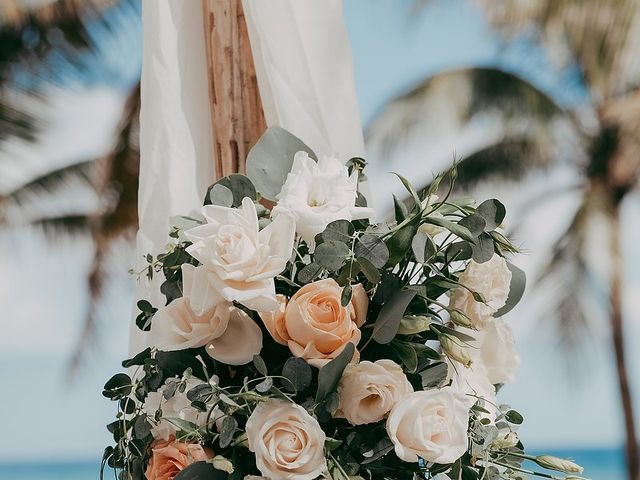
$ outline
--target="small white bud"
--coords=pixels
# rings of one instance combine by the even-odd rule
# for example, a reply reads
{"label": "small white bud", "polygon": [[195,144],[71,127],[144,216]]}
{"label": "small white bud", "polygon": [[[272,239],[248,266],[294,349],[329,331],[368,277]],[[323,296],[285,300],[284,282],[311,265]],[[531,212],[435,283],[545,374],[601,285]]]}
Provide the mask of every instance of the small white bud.
{"label": "small white bud", "polygon": [[220,455],[217,455],[212,459],[208,461],[213,465],[215,469],[226,472],[226,473],[230,474],[234,472],[234,468],[232,463],[226,458]]}
{"label": "small white bud", "polygon": [[470,367],[472,361],[467,349],[462,345],[460,340],[449,335],[445,334],[439,337],[440,343],[445,354],[450,358],[462,364],[466,367]]}
{"label": "small white bud", "polygon": [[574,473],[581,474],[584,468],[569,460],[563,459],[549,455],[541,455],[534,458],[536,463],[542,467],[547,469],[559,471],[567,473]]}

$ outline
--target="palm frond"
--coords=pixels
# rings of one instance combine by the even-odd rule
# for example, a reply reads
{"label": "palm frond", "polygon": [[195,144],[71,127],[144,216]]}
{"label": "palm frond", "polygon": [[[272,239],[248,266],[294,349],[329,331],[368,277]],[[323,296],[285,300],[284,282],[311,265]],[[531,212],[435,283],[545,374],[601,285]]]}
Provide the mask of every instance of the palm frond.
{"label": "palm frond", "polygon": [[[405,163],[414,163],[418,159],[406,157],[406,145],[411,145],[411,151],[433,160],[441,148],[440,143],[447,142],[449,148],[456,148],[456,155],[463,159],[459,164],[459,186],[464,187],[490,179],[519,179],[532,170],[545,168],[554,162],[565,161],[578,162],[584,153],[579,147],[580,131],[570,116],[547,95],[525,80],[513,74],[495,69],[479,68],[458,70],[436,75],[407,93],[389,103],[367,130],[367,148],[370,156],[387,169]],[[443,170],[450,165],[450,155],[442,163]]]}
{"label": "palm frond", "polygon": [[46,1],[48,0],[26,2],[23,0],[3,0],[0,4],[0,24],[5,24],[17,27],[21,27],[34,18],[40,23],[44,25],[56,24],[67,19],[77,17],[86,12],[88,8],[98,10],[105,8],[113,4],[117,0],[68,0]]}
{"label": "palm frond", "polygon": [[18,108],[4,98],[0,92],[0,143],[10,138],[16,138],[21,140],[33,142],[37,139],[36,125],[36,121],[33,116],[23,110]]}
{"label": "palm frond", "polygon": [[617,95],[638,84],[640,69],[640,63],[637,58],[637,43],[640,38],[640,3],[635,0],[499,0],[478,0],[487,13],[492,23],[509,36],[518,35],[524,32],[537,32],[548,47],[552,55],[564,65],[576,60],[584,75],[586,83],[596,95],[595,101]]}

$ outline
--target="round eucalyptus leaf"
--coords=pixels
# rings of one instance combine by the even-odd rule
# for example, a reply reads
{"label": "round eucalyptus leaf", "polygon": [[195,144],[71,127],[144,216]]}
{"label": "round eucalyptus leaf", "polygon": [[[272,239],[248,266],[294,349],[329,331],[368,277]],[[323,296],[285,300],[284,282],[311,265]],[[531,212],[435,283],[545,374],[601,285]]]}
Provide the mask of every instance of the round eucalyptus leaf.
{"label": "round eucalyptus leaf", "polygon": [[496,199],[490,199],[481,203],[476,209],[476,214],[482,216],[486,222],[485,231],[491,231],[498,227],[503,221],[506,215],[506,208],[501,202]]}
{"label": "round eucalyptus leaf", "polygon": [[493,257],[494,251],[494,244],[493,239],[488,233],[484,232],[476,238],[476,242],[472,246],[472,257],[475,262],[480,263],[484,263],[488,261]]}
{"label": "round eucalyptus leaf", "polygon": [[479,236],[485,229],[487,223],[485,219],[481,215],[477,214],[471,214],[461,219],[458,223],[458,225],[465,227],[469,230],[474,237]]}
{"label": "round eucalyptus leaf", "polygon": [[247,176],[251,179],[257,190],[264,198],[274,201],[286,180],[287,176],[291,170],[295,154],[300,151],[304,151],[312,158],[317,160],[315,153],[298,138],[286,130],[279,127],[269,127],[249,152],[246,161]]}
{"label": "round eucalyptus leaf", "polygon": [[322,237],[324,241],[338,241],[347,244],[351,244],[353,236],[355,232],[355,227],[348,220],[340,219],[330,223],[322,233]]}
{"label": "round eucalyptus leaf", "polygon": [[314,262],[330,271],[334,272],[340,269],[345,263],[347,258],[351,252],[348,246],[341,242],[335,241],[329,241],[323,243],[317,247],[314,253]]}
{"label": "round eucalyptus leaf", "polygon": [[389,259],[389,250],[386,244],[378,237],[374,235],[364,234],[355,244],[354,253],[357,258],[363,258],[367,260],[377,268],[383,268]]}

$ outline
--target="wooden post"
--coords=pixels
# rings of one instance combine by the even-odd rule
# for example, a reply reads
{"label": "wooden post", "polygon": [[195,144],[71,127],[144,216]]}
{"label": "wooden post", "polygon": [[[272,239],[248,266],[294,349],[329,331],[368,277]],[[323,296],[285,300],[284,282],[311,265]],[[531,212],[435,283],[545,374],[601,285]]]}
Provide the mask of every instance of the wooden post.
{"label": "wooden post", "polygon": [[203,0],[204,23],[208,70],[209,88],[217,179],[232,173],[244,173],[247,153],[266,129],[266,125],[259,93],[246,23],[243,11],[241,0]]}

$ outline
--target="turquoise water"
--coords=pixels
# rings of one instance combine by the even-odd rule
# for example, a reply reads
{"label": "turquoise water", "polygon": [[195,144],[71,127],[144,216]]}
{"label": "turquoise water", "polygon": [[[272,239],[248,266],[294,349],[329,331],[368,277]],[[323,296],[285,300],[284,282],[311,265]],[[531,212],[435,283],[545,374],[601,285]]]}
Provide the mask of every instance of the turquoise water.
{"label": "turquoise water", "polygon": [[[0,464],[0,480],[97,480],[99,476],[99,462],[70,462],[68,463],[31,464]],[[554,450],[546,452],[560,456],[573,459],[585,467],[585,477],[595,480],[624,480],[624,467],[622,451],[617,450]],[[114,477],[110,475],[105,475],[106,480]]]}

